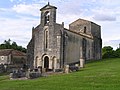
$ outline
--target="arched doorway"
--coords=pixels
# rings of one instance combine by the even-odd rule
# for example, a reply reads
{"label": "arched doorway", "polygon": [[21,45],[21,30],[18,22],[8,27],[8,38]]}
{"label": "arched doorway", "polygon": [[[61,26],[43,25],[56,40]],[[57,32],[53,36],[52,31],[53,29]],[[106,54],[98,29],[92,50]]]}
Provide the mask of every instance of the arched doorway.
{"label": "arched doorway", "polygon": [[47,72],[49,68],[49,58],[50,57],[46,56],[44,58],[44,69],[45,67]]}

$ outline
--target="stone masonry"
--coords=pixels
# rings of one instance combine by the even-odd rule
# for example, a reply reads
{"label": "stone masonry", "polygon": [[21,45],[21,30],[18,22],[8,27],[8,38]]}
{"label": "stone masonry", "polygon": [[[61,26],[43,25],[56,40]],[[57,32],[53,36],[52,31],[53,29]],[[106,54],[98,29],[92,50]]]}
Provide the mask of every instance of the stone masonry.
{"label": "stone masonry", "polygon": [[69,24],[69,29],[64,28],[64,23],[60,24],[56,23],[56,11],[57,7],[53,6],[48,3],[47,5],[40,9],[41,13],[41,17],[40,24],[36,27],[34,28],[33,26],[32,31],[32,37],[27,47],[27,61],[30,68],[34,68],[43,67],[41,68],[45,71],[54,71],[58,69],[62,69],[67,65],[71,66],[77,64],[77,63],[80,64],[81,67],[85,67],[84,66],[85,61],[90,60],[98,60],[102,58],[101,55],[102,42],[101,35],[101,27],[98,25],[92,22],[87,20],[79,19]]}

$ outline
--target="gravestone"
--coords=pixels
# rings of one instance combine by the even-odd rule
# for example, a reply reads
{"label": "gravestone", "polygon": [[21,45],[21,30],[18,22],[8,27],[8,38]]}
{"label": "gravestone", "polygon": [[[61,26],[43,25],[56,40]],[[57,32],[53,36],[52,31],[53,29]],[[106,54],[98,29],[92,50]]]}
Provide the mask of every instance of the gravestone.
{"label": "gravestone", "polygon": [[69,74],[68,73],[70,72],[69,67],[69,65],[66,65],[65,68],[65,73]]}
{"label": "gravestone", "polygon": [[85,62],[85,61],[82,57],[80,60],[80,67],[83,68],[84,68]]}
{"label": "gravestone", "polygon": [[37,78],[42,76],[41,68],[37,68],[32,70],[28,69],[27,75],[26,73],[26,77],[29,79],[32,79]]}

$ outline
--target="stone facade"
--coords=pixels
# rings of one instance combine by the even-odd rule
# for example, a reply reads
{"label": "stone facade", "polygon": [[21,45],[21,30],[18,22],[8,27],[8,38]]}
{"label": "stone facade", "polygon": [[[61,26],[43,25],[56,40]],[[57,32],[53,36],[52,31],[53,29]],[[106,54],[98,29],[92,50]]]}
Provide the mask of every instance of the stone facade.
{"label": "stone facade", "polygon": [[9,65],[10,64],[14,65],[23,64],[21,65],[26,64],[27,56],[26,58],[26,53],[23,53],[23,52],[11,49],[1,49],[0,52],[0,64],[4,64],[2,65],[6,64]]}
{"label": "stone facade", "polygon": [[69,25],[69,29],[64,28],[64,23],[60,24],[56,23],[56,9],[58,9],[54,6],[49,5],[49,2],[47,5],[40,9],[41,13],[41,19],[40,24],[36,27],[34,28],[33,26],[32,31],[32,38],[29,43],[27,47],[27,57],[30,68],[34,68],[41,67],[47,71],[50,70],[54,70],[63,68],[67,65],[75,65],[76,63],[80,63],[81,67],[84,67],[83,62],[84,64],[86,60],[98,60],[102,58],[101,55],[102,42],[101,35],[101,30],[100,26],[90,21],[79,19],[75,21]]}

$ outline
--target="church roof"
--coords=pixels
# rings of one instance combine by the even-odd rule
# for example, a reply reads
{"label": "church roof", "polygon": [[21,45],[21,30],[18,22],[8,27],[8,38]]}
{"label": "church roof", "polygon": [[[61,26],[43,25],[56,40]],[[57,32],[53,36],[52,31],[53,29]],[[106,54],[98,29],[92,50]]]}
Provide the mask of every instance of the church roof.
{"label": "church roof", "polygon": [[50,5],[48,1],[48,4],[44,6],[44,7],[40,9],[40,11],[53,8],[57,9],[57,7]]}

